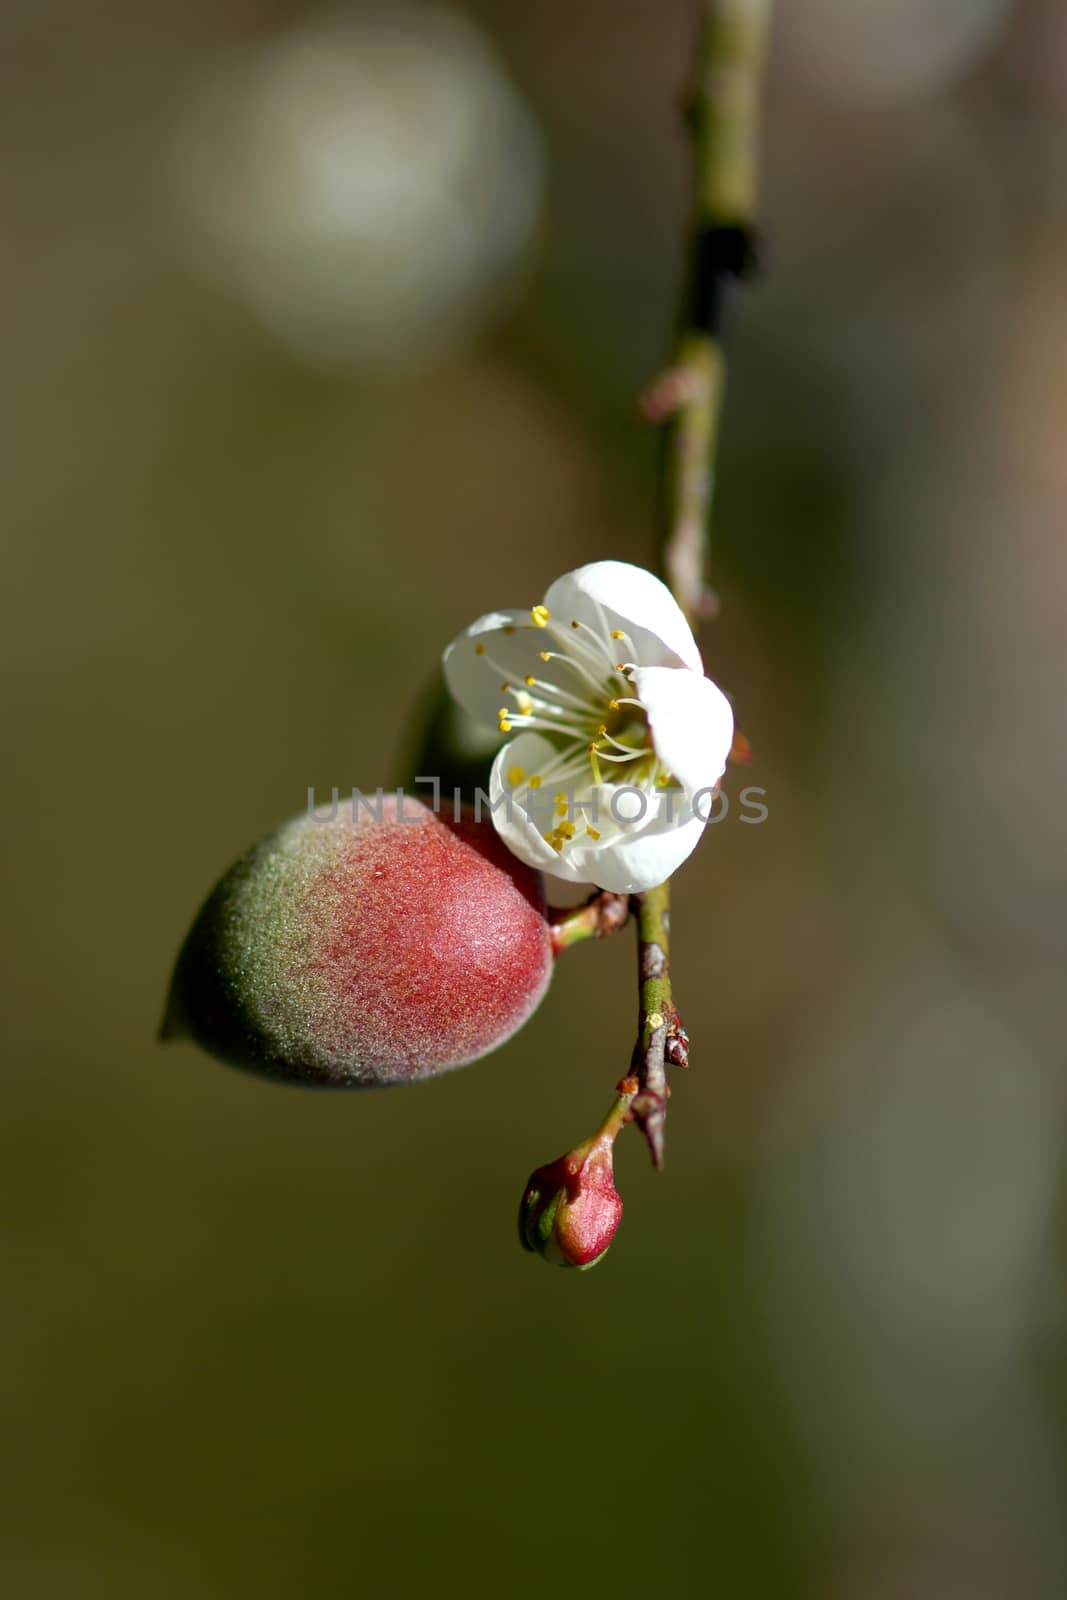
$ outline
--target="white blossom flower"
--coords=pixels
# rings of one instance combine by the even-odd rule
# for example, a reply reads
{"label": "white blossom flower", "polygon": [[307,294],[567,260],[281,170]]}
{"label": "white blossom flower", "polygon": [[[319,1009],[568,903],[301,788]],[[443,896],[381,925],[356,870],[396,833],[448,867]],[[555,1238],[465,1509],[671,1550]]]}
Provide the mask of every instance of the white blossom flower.
{"label": "white blossom flower", "polygon": [[489,797],[495,828],[516,856],[552,876],[623,893],[640,892],[666,880],[694,849],[706,824],[733,739],[733,712],[723,692],[707,677],[690,627],[667,587],[651,573],[625,562],[593,562],[556,580],[541,603],[528,610],[492,612],[473,623],[444,652],[444,670],[450,692],[473,718],[516,736],[499,749],[492,768]]}

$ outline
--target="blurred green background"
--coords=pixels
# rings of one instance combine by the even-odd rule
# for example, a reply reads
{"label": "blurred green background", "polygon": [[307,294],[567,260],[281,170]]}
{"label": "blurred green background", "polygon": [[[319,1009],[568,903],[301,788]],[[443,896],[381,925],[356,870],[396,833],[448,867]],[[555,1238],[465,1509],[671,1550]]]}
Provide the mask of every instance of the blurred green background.
{"label": "blurred green background", "polygon": [[657,448],[634,403],[670,339],[686,204],[686,154],[677,114],[694,32],[689,0],[487,0],[457,8],[163,0],[11,0],[0,17],[4,185],[8,750],[2,1360],[4,1593],[24,1597],[550,1594],[816,1596],[837,1600],[1017,1600],[1065,1593],[1064,827],[1067,546],[1067,14],[1055,0],[797,0],[778,7],[764,140],[767,277],[736,319],[716,518],[715,571],[724,604],[702,645],[756,753],[726,787],[765,786],[770,820],[712,829],[675,890],[676,989],[695,1048],[672,1101],[667,1171],[652,1175],[635,1138],[619,1152],[626,1217],[610,1256],[592,1275],[551,1271],[516,1247],[513,1215],[527,1172],[592,1129],[629,1057],[634,1011],[630,937],[568,955],[539,1014],[502,1053],[449,1078],[395,1094],[314,1095],[263,1084],[154,1038],[173,954],[209,885],[243,848],[319,790],[391,781],[408,711],[452,634],[486,608],[531,603],[558,572],[600,556],[648,561]]}

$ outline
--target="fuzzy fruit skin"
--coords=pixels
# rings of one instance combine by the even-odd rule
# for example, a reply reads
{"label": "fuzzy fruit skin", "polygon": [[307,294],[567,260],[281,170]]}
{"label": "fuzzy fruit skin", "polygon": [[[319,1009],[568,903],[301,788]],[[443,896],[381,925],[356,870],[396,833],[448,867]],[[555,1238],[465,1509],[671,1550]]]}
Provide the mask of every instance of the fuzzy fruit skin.
{"label": "fuzzy fruit skin", "polygon": [[541,878],[511,855],[488,822],[445,820],[409,797],[381,800],[381,821],[361,807],[355,820],[343,805],[330,822],[303,815],[283,825],[231,867],[203,906],[178,957],[162,1037],[186,1036],[230,1064],[280,1079],[332,1087],[386,1086],[436,1075],[477,1059],[501,1045],[526,1021],[545,993],[553,965]]}

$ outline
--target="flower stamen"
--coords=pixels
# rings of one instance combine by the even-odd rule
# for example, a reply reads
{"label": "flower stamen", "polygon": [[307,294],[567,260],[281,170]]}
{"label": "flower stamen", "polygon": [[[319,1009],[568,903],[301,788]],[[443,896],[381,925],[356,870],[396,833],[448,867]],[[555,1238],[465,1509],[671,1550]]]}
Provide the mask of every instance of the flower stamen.
{"label": "flower stamen", "polygon": [[599,680],[592,674],[587,664],[570,653],[542,651],[538,653],[543,661],[556,660],[577,672],[590,686],[598,697],[604,692],[603,679]]}
{"label": "flower stamen", "polygon": [[554,733],[567,734],[576,739],[584,739],[588,733],[588,728],[578,727],[559,718],[553,718],[537,714],[527,696],[524,697],[530,707],[529,711],[521,705],[516,712],[503,707],[500,716],[507,719],[512,725]]}
{"label": "flower stamen", "polygon": [[531,674],[525,677],[525,682],[528,688],[536,688],[542,691],[546,702],[550,702],[553,697],[573,708],[586,712],[591,711],[591,704],[588,698],[584,699],[547,680],[542,680]]}
{"label": "flower stamen", "polygon": [[598,737],[605,739],[619,751],[626,753],[631,758],[637,758],[648,754],[648,746],[636,746],[629,745],[615,738],[603,728],[598,731]]}
{"label": "flower stamen", "polygon": [[577,620],[572,620],[571,628],[579,633],[583,644],[586,640],[586,635],[598,651],[614,670],[613,656],[606,639],[588,624]]}
{"label": "flower stamen", "polygon": [[[604,661],[614,671],[611,654],[605,641],[589,625],[574,620],[569,631],[553,623],[549,631],[561,646],[565,657],[580,661],[594,673],[602,674]],[[590,679],[599,692],[603,692],[604,686],[603,676],[594,676]]]}
{"label": "flower stamen", "polygon": [[647,752],[627,750],[625,754],[615,754],[604,750],[599,744],[597,750],[600,760],[620,764],[631,763]]}

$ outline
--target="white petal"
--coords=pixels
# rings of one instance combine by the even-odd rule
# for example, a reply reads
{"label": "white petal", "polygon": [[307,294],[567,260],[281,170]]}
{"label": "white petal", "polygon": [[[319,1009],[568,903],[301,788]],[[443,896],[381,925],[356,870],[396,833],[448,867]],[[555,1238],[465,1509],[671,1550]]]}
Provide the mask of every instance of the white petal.
{"label": "white petal", "polygon": [[598,631],[619,629],[630,635],[639,665],[647,666],[687,667],[702,675],[703,665],[692,631],[670,590],[649,571],[631,564],[612,560],[588,564],[554,581],[544,600],[554,619],[566,626],[573,619],[587,623]]}
{"label": "white petal", "polygon": [[596,860],[577,861],[575,865],[587,868],[583,878],[615,893],[638,893],[656,886],[671,876],[696,847],[704,830],[707,818],[692,814],[685,801],[680,799],[673,820],[662,816],[649,826],[632,834],[621,833]]}
{"label": "white petal", "polygon": [[[550,784],[542,791],[529,792],[526,780],[558,757],[558,752],[551,743],[534,733],[525,733],[512,740],[497,753],[490,775],[490,797],[493,825],[503,841],[520,860],[548,875],[574,882],[592,881],[573,869],[569,850],[566,858],[544,839],[543,832],[549,831],[552,812],[552,793]],[[526,778],[516,786],[509,781],[508,774],[515,769],[523,770]],[[545,824],[538,826],[536,803],[543,798],[546,813]]]}
{"label": "white petal", "polygon": [[[599,806],[594,821],[601,838],[594,840],[581,829],[559,852],[542,837],[551,828],[556,780],[547,779],[544,790],[528,791],[528,778],[557,758],[553,745],[536,734],[526,733],[511,741],[496,757],[489,783],[494,825],[507,846],[523,861],[550,876],[570,882],[587,883],[618,893],[638,893],[665,881],[688,856],[698,843],[710,811],[706,803],[696,815],[682,795],[656,790],[643,791],[643,810],[633,793],[621,794],[627,786],[605,785],[587,790],[575,786],[574,797],[589,805],[595,797]],[[641,809],[640,821],[630,824],[616,822],[612,808],[612,797],[622,817]],[[518,767],[525,774],[518,786],[508,782],[508,774]],[[544,815],[537,815],[536,802],[543,799]]]}
{"label": "white petal", "polygon": [[717,783],[724,772],[733,740],[734,724],[732,708],[722,691],[709,679],[689,670],[654,667],[641,669],[632,676],[636,693],[646,710],[657,756],[690,796]]}
{"label": "white petal", "polygon": [[[501,673],[505,673],[517,683],[540,664],[537,655],[544,633],[532,625],[529,610],[490,612],[472,624],[447,647],[442,657],[445,680],[451,695],[476,722],[496,728],[500,706],[512,703],[502,694]],[[477,645],[483,645],[486,655],[479,655]],[[485,657],[492,657],[494,668]]]}
{"label": "white petal", "polygon": [[[658,885],[671,875],[696,847],[706,824],[707,808],[703,806],[701,815],[694,814],[684,796],[657,791],[643,791],[645,807],[641,822],[619,825],[614,821],[610,800],[616,794],[619,813],[628,816],[637,802],[633,794],[620,795],[623,786],[605,785],[599,790],[600,812],[596,825],[602,837],[596,842],[579,833],[556,859],[564,863],[567,877],[618,893],[637,893]],[[544,870],[561,874],[550,862]]]}

